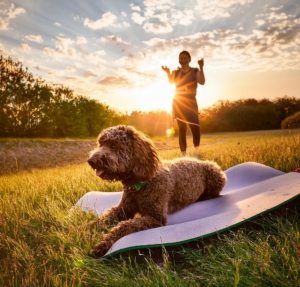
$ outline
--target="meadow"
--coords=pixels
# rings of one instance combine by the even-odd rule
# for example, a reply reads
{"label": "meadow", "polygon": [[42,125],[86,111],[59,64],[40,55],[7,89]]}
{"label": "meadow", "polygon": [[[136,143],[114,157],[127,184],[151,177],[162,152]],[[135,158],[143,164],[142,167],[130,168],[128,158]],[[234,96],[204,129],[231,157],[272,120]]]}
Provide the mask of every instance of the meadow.
{"label": "meadow", "polygon": [[[173,249],[161,247],[161,256],[153,258],[127,253],[105,259],[96,259],[88,255],[90,250],[110,227],[104,225],[101,230],[87,228],[87,223],[96,216],[73,207],[80,197],[89,191],[95,190],[111,192],[119,191],[123,188],[119,182],[110,183],[105,182],[96,177],[92,169],[85,162],[88,153],[94,146],[95,139],[81,140],[1,139],[3,166],[7,168],[0,177],[0,286],[163,286],[300,286],[300,209],[296,207],[253,220],[253,224],[220,234],[210,240],[200,241],[192,247],[182,246]],[[300,130],[275,130],[269,131],[210,134],[203,135],[201,148],[198,155],[188,154],[203,159],[214,160],[225,170],[237,164],[249,161],[255,161],[288,173],[300,166]],[[177,138],[153,138],[162,159],[172,159],[180,156],[177,146]],[[27,161],[33,157],[32,163]]]}

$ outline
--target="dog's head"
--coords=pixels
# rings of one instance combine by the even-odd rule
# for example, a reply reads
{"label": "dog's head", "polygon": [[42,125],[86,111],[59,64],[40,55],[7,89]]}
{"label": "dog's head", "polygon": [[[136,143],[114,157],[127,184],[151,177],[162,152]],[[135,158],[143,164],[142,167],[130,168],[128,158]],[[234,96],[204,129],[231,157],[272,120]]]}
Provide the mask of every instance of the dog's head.
{"label": "dog's head", "polygon": [[160,163],[156,149],[150,139],[142,133],[137,131],[134,127],[130,126],[119,125],[105,130],[98,136],[98,148],[90,153],[88,162],[93,169],[96,170],[96,175],[106,180],[120,180],[124,182],[145,181],[153,177]]}

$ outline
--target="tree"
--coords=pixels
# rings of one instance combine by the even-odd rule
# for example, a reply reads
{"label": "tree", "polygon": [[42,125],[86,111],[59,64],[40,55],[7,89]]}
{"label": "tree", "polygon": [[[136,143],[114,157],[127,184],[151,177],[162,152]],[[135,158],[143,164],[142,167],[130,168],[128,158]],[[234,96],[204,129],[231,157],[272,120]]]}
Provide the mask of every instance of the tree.
{"label": "tree", "polygon": [[114,110],[109,108],[108,106],[97,101],[83,96],[75,96],[66,98],[63,96],[64,100],[61,100],[53,104],[52,118],[53,124],[53,136],[56,137],[95,137],[104,129],[110,126],[121,124],[127,124],[127,118],[121,114]]}
{"label": "tree", "polygon": [[244,99],[231,102],[229,101],[219,101],[210,108],[204,109],[200,112],[201,130],[204,132],[218,132],[241,131],[275,129],[280,128],[280,113],[274,103],[267,99],[258,100],[254,99]]}
{"label": "tree", "polygon": [[295,97],[284,96],[284,97],[275,99],[274,103],[277,109],[280,113],[280,122],[284,120],[285,118],[290,116],[294,114],[299,111],[300,111],[300,99],[295,98]]}
{"label": "tree", "polygon": [[27,137],[87,137],[96,136],[103,129],[109,126],[119,124],[128,124],[127,117],[115,110],[111,109],[106,105],[83,96],[74,95],[73,90],[63,86],[51,86],[40,78],[36,78],[23,67],[21,62],[14,62],[10,57],[6,59],[1,56],[0,61],[0,119],[1,123],[0,128],[0,136]]}
{"label": "tree", "polygon": [[33,136],[43,118],[47,113],[51,98],[51,88],[40,78],[34,78],[32,74],[28,72],[28,68],[23,68],[22,62],[14,62],[10,57],[6,59],[1,56],[0,59],[0,104],[1,102],[0,116],[2,124],[0,128],[0,132],[1,136]]}

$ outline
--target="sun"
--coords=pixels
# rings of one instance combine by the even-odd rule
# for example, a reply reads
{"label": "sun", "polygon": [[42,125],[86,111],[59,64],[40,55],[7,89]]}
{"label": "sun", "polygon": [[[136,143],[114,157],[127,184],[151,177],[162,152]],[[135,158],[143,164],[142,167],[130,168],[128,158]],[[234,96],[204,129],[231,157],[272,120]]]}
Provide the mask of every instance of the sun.
{"label": "sun", "polygon": [[146,111],[162,110],[167,111],[172,111],[172,101],[174,94],[174,85],[170,85],[166,77],[158,80],[153,83],[147,87],[143,88],[139,93],[137,97],[138,106],[139,106],[141,110]]}

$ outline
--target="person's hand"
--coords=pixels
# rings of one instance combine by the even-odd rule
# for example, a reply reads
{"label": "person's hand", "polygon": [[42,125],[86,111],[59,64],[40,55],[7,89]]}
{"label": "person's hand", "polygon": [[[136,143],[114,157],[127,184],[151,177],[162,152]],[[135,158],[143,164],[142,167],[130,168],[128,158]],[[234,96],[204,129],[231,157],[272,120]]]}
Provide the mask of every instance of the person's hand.
{"label": "person's hand", "polygon": [[161,67],[163,71],[164,71],[168,74],[170,74],[170,70],[167,66],[163,66]]}
{"label": "person's hand", "polygon": [[201,71],[202,70],[204,66],[204,59],[203,58],[200,60],[198,60],[198,64]]}

